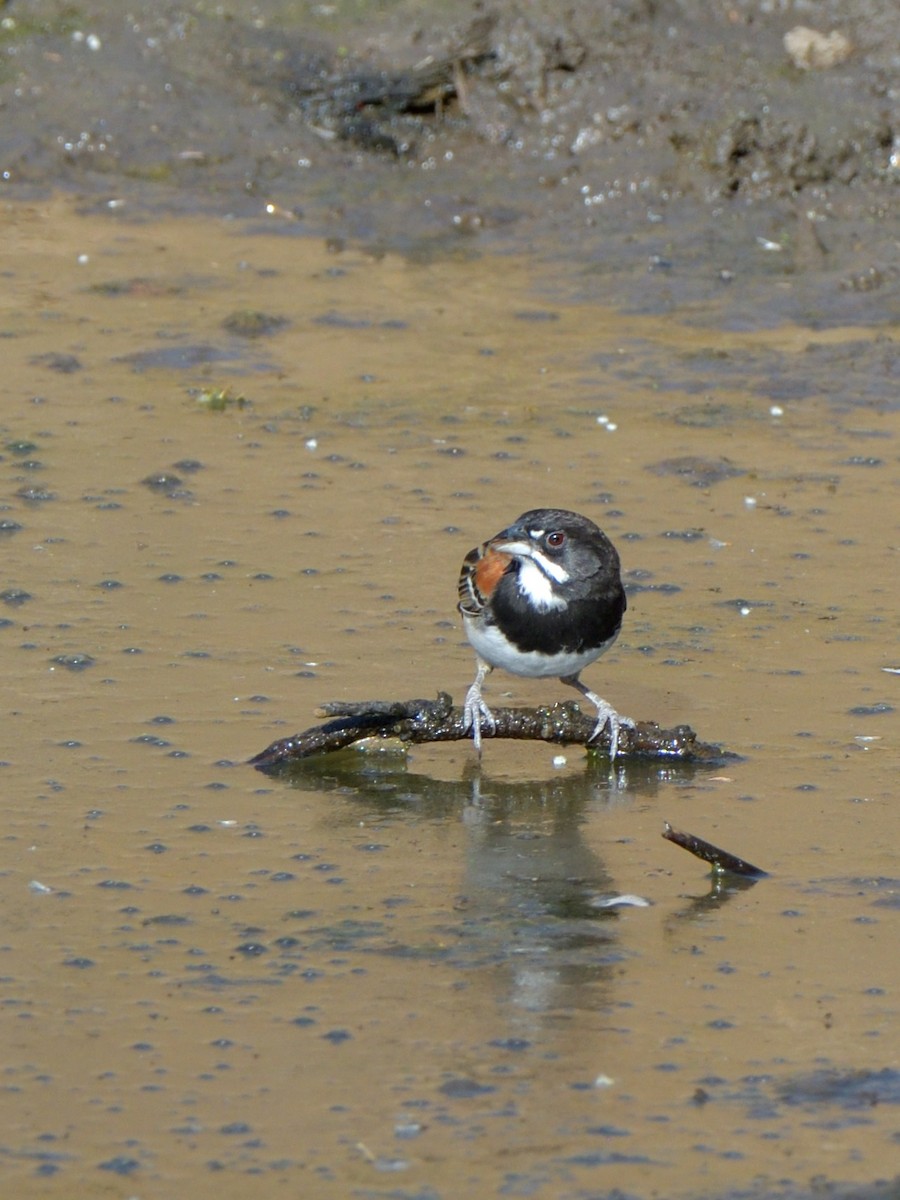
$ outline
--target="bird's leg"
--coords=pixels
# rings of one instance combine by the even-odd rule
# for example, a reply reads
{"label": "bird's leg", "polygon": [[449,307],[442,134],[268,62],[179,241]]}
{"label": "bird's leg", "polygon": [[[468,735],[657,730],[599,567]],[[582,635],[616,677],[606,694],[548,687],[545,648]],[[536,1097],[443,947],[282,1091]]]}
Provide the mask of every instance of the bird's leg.
{"label": "bird's leg", "polygon": [[607,725],[609,725],[609,752],[611,761],[616,758],[618,747],[619,728],[623,725],[634,729],[634,721],[629,718],[620,715],[610,704],[584,685],[577,674],[560,677],[561,682],[575,688],[597,708],[598,718],[590,740],[596,739]]}
{"label": "bird's leg", "polygon": [[492,713],[482,696],[481,691],[484,679],[492,669],[491,665],[478,657],[477,662],[477,670],[475,679],[469,688],[464,703],[463,730],[472,729],[473,742],[476,750],[481,754],[481,727],[482,719],[490,726],[492,733],[497,725]]}

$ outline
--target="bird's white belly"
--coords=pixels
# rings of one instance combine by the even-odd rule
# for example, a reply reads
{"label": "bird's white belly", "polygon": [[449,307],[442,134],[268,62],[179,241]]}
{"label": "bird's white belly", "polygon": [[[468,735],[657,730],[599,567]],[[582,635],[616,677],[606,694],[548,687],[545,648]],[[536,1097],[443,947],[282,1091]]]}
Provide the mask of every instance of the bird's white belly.
{"label": "bird's white belly", "polygon": [[468,639],[478,655],[493,667],[499,667],[513,674],[528,677],[560,677],[576,674],[602,655],[616,639],[611,639],[598,649],[549,655],[536,651],[520,652],[504,640],[496,626],[480,624],[474,620],[464,616],[464,627]]}

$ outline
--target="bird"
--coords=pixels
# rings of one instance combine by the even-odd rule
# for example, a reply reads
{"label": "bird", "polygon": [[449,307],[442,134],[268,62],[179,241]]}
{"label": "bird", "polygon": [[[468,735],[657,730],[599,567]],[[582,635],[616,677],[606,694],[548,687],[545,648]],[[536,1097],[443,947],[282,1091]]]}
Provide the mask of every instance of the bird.
{"label": "bird", "polygon": [[493,731],[497,724],[481,693],[485,678],[495,666],[521,677],[557,677],[596,706],[597,718],[591,741],[609,726],[609,759],[617,757],[620,726],[634,727],[634,721],[624,717],[580,680],[581,671],[610,648],[619,634],[627,603],[621,580],[619,554],[605,533],[589,518],[565,509],[541,508],[526,511],[505,529],[469,552],[463,562],[458,581],[458,605],[466,635],[476,654],[476,676],[465,697],[463,724],[480,756],[483,723]]}

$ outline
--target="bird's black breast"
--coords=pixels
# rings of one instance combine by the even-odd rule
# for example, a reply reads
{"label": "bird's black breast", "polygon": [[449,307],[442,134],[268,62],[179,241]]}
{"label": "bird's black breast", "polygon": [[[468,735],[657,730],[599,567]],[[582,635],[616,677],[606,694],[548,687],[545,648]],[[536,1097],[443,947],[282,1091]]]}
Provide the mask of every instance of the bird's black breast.
{"label": "bird's black breast", "polygon": [[627,605],[626,597],[618,573],[606,580],[593,580],[589,587],[574,588],[564,607],[538,610],[519,589],[517,570],[507,570],[492,597],[493,619],[510,641],[523,652],[536,651],[547,654],[566,652],[580,653],[601,647],[615,638],[619,631]]}

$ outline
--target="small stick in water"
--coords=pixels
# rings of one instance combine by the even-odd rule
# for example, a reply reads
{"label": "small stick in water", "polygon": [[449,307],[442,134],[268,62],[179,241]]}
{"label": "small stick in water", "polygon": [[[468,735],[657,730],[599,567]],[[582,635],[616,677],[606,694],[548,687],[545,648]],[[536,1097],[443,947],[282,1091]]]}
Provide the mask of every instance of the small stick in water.
{"label": "small stick in water", "polygon": [[662,836],[709,864],[716,875],[729,873],[750,878],[764,878],[768,873],[744,860],[690,834],[675,829],[666,821]]}

